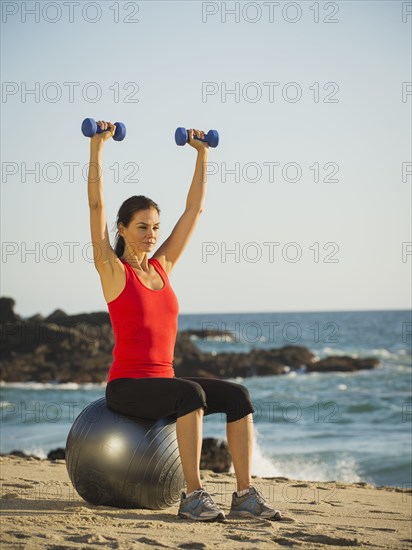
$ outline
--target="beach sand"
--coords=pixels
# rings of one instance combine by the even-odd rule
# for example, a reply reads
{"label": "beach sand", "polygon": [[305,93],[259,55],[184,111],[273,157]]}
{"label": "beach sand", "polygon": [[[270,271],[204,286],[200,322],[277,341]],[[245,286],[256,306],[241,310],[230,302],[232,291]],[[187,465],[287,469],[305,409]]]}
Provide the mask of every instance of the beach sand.
{"label": "beach sand", "polygon": [[[163,510],[123,509],[87,504],[75,491],[68,476],[64,461],[51,461],[9,456],[0,456],[0,466],[2,511],[0,545],[2,549],[100,549],[104,548],[129,549],[197,549],[241,550],[288,548],[317,549],[331,549],[345,547],[395,549],[412,548],[411,516],[412,496],[410,488],[400,489],[391,487],[377,488],[362,483],[306,482],[283,479],[254,477],[254,483],[262,492],[268,501],[282,511],[286,519],[282,521],[248,519],[238,520],[228,518],[222,523],[197,523],[177,518],[178,505]],[[210,471],[202,471],[203,485],[228,515],[232,494],[236,487],[234,474],[216,474]]]}

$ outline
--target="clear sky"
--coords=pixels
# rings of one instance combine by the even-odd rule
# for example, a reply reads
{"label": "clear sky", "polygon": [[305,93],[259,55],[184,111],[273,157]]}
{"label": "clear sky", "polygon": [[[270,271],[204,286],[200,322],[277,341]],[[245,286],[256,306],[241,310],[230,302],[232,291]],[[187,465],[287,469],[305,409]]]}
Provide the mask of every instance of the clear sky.
{"label": "clear sky", "polygon": [[106,310],[99,277],[92,263],[86,177],[90,141],[79,132],[84,117],[125,122],[128,134],[124,142],[106,142],[104,153],[104,188],[110,236],[120,203],[133,194],[144,194],[161,206],[161,241],[167,237],[183,211],[197,153],[190,147],[176,147],[173,133],[177,126],[219,130],[221,143],[209,153],[209,183],[205,207],[195,235],[170,277],[183,313],[283,311],[324,311],[407,308],[411,306],[411,110],[412,100],[411,43],[412,3],[391,1],[293,2],[117,2],[113,0],[96,2],[2,2],[2,69],[1,294],[15,298],[17,312],[26,317],[38,312],[47,315],[58,307],[70,313]]}

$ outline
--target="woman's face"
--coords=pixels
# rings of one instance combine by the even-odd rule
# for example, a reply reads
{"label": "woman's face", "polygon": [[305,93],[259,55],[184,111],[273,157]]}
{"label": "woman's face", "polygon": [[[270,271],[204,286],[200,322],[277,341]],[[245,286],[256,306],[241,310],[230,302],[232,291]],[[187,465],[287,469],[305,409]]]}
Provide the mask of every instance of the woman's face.
{"label": "woman's face", "polygon": [[149,208],[151,209],[136,211],[128,227],[124,227],[123,224],[120,224],[119,233],[125,239],[126,249],[130,252],[148,252],[152,251],[157,242],[159,234],[160,219],[157,210],[153,208]]}

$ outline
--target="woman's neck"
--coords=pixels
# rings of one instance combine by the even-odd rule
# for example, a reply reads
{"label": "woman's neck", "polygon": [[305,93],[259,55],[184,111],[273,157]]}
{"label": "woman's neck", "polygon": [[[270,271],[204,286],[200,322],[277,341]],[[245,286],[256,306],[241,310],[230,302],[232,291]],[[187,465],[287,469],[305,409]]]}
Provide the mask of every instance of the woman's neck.
{"label": "woman's neck", "polygon": [[148,261],[148,257],[147,253],[143,253],[140,255],[135,253],[130,255],[129,256],[124,254],[123,255],[121,259],[123,260],[133,267],[137,269],[149,270],[148,269],[149,265]]}

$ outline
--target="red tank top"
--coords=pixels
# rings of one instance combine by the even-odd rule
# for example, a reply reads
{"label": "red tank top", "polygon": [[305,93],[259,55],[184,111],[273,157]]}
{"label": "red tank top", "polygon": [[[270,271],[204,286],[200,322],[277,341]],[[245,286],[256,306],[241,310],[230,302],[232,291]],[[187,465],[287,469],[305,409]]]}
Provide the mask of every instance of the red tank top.
{"label": "red tank top", "polygon": [[126,284],[119,297],[107,303],[114,336],[113,362],[108,373],[108,382],[117,378],[174,377],[173,360],[178,321],[178,302],[167,275],[158,260],[154,259],[147,260],[155,269],[163,280],[164,286],[159,290],[150,289],[144,285],[132,267],[126,262],[121,260],[125,268]]}

